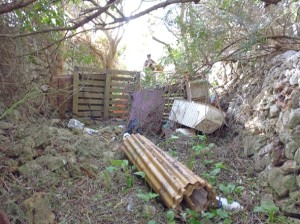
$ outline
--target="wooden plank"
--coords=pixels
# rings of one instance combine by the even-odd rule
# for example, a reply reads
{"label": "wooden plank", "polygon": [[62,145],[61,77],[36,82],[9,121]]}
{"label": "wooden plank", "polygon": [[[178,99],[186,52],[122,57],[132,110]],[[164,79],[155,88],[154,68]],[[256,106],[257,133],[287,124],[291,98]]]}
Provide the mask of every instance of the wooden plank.
{"label": "wooden plank", "polygon": [[111,91],[112,92],[118,92],[125,93],[123,92],[128,93],[130,92],[128,89],[124,88],[113,88],[112,86]]}
{"label": "wooden plank", "polygon": [[79,104],[78,107],[78,111],[91,111],[89,110],[96,111],[102,111],[104,107],[105,106],[93,105],[88,106],[90,105],[83,105]]}
{"label": "wooden plank", "polygon": [[129,96],[127,95],[110,95],[110,97],[108,98],[115,99],[128,99]]}
{"label": "wooden plank", "polygon": [[129,102],[127,98],[127,100],[121,99],[123,100],[110,100],[109,102],[110,106],[112,104],[121,104],[128,105],[128,101]]}
{"label": "wooden plank", "polygon": [[104,89],[105,91],[104,87],[99,87],[83,86],[79,85],[80,92],[84,92],[91,93],[89,92],[100,93],[104,93]]}
{"label": "wooden plank", "polygon": [[79,85],[92,86],[97,86],[104,87],[105,85],[105,81],[95,80],[79,80]]}
{"label": "wooden plank", "polygon": [[78,96],[79,98],[83,98],[98,99],[102,99],[104,98],[104,94],[102,93],[92,93],[84,92],[80,92],[79,94],[78,92]]}
{"label": "wooden plank", "polygon": [[136,77],[135,83],[133,84],[135,84],[134,89],[136,91],[142,90],[141,89],[141,80],[140,82],[141,78],[140,76],[141,76],[139,72]]}
{"label": "wooden plank", "polygon": [[129,82],[130,81],[134,81],[134,78],[130,77],[112,77],[112,81],[125,81]]}
{"label": "wooden plank", "polygon": [[76,70],[80,73],[81,72],[97,72],[97,73],[102,70],[99,68],[91,67],[79,66],[75,66],[74,70]]}
{"label": "wooden plank", "polygon": [[123,107],[117,106],[111,106],[109,107],[109,111],[119,110],[128,111],[128,107],[124,105]]}
{"label": "wooden plank", "polygon": [[80,80],[95,80],[104,81],[105,79],[105,74],[95,74],[87,73],[89,74],[82,73],[78,73],[80,74],[79,77]]}
{"label": "wooden plank", "polygon": [[93,112],[89,111],[79,111],[77,114],[78,117],[93,117],[91,116],[96,117],[103,117],[103,111],[91,111]]}
{"label": "wooden plank", "polygon": [[103,105],[104,101],[103,99],[88,99],[84,98],[86,99],[79,98],[78,101],[79,104],[83,104],[98,105]]}
{"label": "wooden plank", "polygon": [[103,69],[92,67],[76,66],[76,68],[74,69],[76,69],[80,72],[91,72],[103,74],[104,73],[109,74],[113,74],[130,75],[135,75],[139,73],[140,72],[133,71],[117,70],[107,69]]}
{"label": "wooden plank", "polygon": [[110,95],[111,81],[111,75],[107,74],[106,77],[106,81],[105,79],[106,84],[105,85],[104,102],[104,112],[103,117],[104,119],[108,119],[109,117],[108,115],[109,101],[111,97],[110,98],[111,93]]}
{"label": "wooden plank", "polygon": [[74,72],[73,83],[73,114],[78,115],[78,103],[79,91],[78,84],[79,80],[79,76],[78,72]]}

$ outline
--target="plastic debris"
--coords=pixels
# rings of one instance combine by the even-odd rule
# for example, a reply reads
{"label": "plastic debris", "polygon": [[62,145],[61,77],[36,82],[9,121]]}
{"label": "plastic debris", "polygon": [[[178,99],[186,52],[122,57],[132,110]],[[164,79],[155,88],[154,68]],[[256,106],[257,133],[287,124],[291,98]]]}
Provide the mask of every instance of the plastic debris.
{"label": "plastic debris", "polygon": [[91,135],[99,133],[99,130],[97,130],[89,128],[85,128],[84,127],[83,132]]}
{"label": "plastic debris", "polygon": [[180,133],[186,136],[191,137],[195,137],[196,135],[195,130],[193,129],[181,128],[176,129],[176,132],[179,133]]}
{"label": "plastic debris", "polygon": [[79,121],[75,119],[70,119],[68,125],[69,128],[77,129],[79,130],[83,130],[85,125],[86,124],[84,124]]}
{"label": "plastic debris", "polygon": [[216,198],[219,202],[219,208],[223,208],[222,207],[226,210],[235,211],[239,211],[244,209],[244,207],[239,204],[240,203],[233,201],[235,202],[229,203],[228,200],[226,198],[222,198],[218,196]]}

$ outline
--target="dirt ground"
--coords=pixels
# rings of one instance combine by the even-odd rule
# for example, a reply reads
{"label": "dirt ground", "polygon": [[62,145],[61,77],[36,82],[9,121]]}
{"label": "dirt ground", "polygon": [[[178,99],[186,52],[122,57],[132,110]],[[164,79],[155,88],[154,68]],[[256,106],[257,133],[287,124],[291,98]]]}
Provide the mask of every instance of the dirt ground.
{"label": "dirt ground", "polygon": [[[169,210],[157,196],[149,196],[152,191],[144,179],[135,174],[136,170],[130,163],[119,166],[116,161],[127,161],[126,156],[121,150],[123,132],[127,122],[123,120],[117,120],[105,122],[96,122],[86,126],[99,130],[97,134],[91,135],[67,127],[67,121],[53,120],[40,120],[33,123],[19,123],[8,121],[1,121],[0,140],[0,209],[2,218],[7,216],[11,223],[104,223],[191,223],[267,223],[270,215],[253,212],[254,207],[259,205],[262,198],[267,197],[270,193],[269,189],[259,182],[256,174],[253,170],[252,160],[243,156],[241,142],[237,134],[228,127],[224,127],[205,139],[197,137],[192,138],[176,133],[169,138],[163,138],[156,136],[146,136],[157,145],[191,169],[197,174],[212,183],[218,195],[238,202],[245,208],[241,212],[229,211],[223,216],[218,216],[207,218],[209,213],[203,213],[195,221],[189,212],[186,218],[178,213],[174,217],[170,216]],[[292,223],[292,220],[285,217],[279,212],[274,223]],[[231,191],[227,194],[219,186],[230,186],[240,191]],[[195,146],[203,143],[207,146],[195,153]],[[150,197],[140,197],[146,194]]]}

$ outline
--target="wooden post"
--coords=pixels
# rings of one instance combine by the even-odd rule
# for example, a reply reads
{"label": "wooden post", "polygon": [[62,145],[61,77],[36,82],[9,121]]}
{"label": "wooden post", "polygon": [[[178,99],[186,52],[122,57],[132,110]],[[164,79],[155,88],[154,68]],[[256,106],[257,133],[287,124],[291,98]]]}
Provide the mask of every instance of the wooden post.
{"label": "wooden post", "polygon": [[104,112],[103,117],[104,119],[108,119],[109,117],[109,102],[110,98],[111,84],[111,74],[107,73],[105,77],[105,86],[104,103]]}
{"label": "wooden post", "polygon": [[74,67],[73,82],[73,116],[78,116],[78,101],[79,85],[79,72],[77,67]]}
{"label": "wooden post", "polygon": [[141,82],[140,73],[136,73],[136,79],[134,91],[140,91],[141,89],[141,84],[140,86]]}

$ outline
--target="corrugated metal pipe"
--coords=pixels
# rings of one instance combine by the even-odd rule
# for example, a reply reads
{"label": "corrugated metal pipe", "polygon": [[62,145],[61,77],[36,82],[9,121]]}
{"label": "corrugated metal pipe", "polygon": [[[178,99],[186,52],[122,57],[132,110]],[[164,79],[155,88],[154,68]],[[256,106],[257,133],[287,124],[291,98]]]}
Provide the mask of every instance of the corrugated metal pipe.
{"label": "corrugated metal pipe", "polygon": [[145,172],[145,179],[153,190],[160,195],[167,207],[175,209],[181,208],[182,206],[190,208],[198,212],[205,210],[210,206],[217,207],[218,203],[216,200],[216,195],[211,185],[194,173],[181,163],[170,156],[145,137],[139,134],[134,134],[130,135],[128,134],[124,139],[124,144],[123,149],[130,161],[141,171]]}

